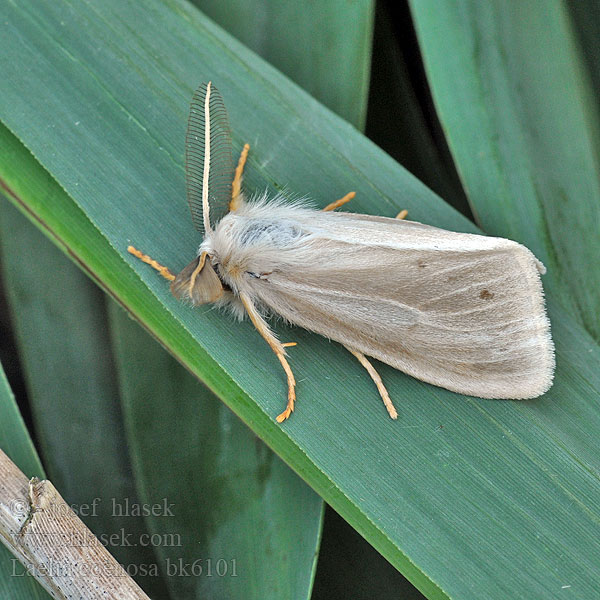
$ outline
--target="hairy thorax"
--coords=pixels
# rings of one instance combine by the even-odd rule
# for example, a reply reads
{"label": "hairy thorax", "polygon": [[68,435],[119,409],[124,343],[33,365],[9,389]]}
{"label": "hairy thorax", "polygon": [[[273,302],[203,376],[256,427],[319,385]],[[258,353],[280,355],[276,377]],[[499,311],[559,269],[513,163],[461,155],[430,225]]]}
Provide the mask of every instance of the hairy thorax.
{"label": "hairy thorax", "polygon": [[223,218],[214,231],[207,236],[200,247],[200,252],[208,252],[212,263],[225,284],[235,289],[243,289],[245,280],[249,278],[263,278],[265,273],[272,273],[305,235],[300,226],[293,221],[284,221],[263,216],[245,216],[230,214]]}

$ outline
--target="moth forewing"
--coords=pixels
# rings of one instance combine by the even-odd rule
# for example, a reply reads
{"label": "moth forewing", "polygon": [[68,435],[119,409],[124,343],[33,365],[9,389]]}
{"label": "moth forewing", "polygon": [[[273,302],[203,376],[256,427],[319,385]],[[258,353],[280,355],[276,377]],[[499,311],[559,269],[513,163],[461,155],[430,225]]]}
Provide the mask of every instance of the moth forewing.
{"label": "moth forewing", "polygon": [[[532,398],[545,392],[551,384],[554,365],[553,346],[545,310],[537,262],[531,252],[519,244],[505,239],[450,232],[417,223],[345,213],[326,213],[281,204],[247,204],[229,225],[228,216],[210,239],[216,255],[226,252],[230,265],[243,264],[246,271],[270,274],[264,278],[248,276],[232,277],[231,282],[254,300],[290,322],[330,338],[425,381],[462,393],[487,398]],[[248,228],[261,228],[263,235],[248,236]],[[252,244],[232,244],[232,240],[252,239]]]}

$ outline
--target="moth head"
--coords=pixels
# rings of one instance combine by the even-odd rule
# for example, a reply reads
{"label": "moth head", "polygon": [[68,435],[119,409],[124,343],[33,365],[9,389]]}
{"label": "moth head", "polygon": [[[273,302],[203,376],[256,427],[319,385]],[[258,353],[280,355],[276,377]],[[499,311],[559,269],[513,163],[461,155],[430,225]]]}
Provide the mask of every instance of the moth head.
{"label": "moth head", "polygon": [[185,267],[175,278],[170,287],[171,291],[176,298],[184,300],[189,299],[193,305],[198,305],[215,302],[223,295],[224,291],[223,285],[220,280],[211,263],[207,253],[203,252],[200,256],[196,258]]}

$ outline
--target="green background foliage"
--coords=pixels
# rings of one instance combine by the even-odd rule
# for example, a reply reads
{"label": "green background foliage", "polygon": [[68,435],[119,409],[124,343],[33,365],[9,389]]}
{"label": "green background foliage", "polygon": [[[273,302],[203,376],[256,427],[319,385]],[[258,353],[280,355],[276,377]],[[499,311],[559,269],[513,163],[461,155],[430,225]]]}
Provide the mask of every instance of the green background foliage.
{"label": "green background foliage", "polygon": [[[12,329],[26,383],[34,431],[48,474],[71,503],[128,498],[133,502],[174,502],[173,514],[120,520],[105,511],[87,522],[96,533],[159,534],[157,544],[110,548],[124,564],[159,564],[158,576],[137,578],[152,597],[310,597],[316,568],[315,598],[350,589],[355,597],[419,597],[387,563],[338,526],[324,529],[339,545],[327,543],[317,565],[324,500],[428,598],[503,598],[590,597],[598,587],[599,530],[597,433],[600,429],[597,278],[598,228],[597,102],[584,44],[564,3],[552,0],[541,3],[412,2],[401,23],[384,5],[373,36],[374,6],[371,2],[307,4],[305,14],[296,4],[257,2],[253,9],[208,10],[217,21],[294,79],[295,84],[185,1],[90,4],[64,2],[6,4],[1,8],[6,59],[0,66],[0,179],[8,201],[1,204],[2,269]],[[299,383],[297,412],[281,427],[273,421],[285,402],[285,379],[274,356],[248,322],[236,323],[223,314],[178,304],[162,278],[125,252],[130,242],[176,270],[190,261],[198,243],[185,202],[183,152],[187,108],[194,87],[204,80],[215,81],[227,102],[236,150],[246,141],[252,148],[244,185],[251,192],[286,190],[323,205],[355,189],[351,211],[390,216],[407,207],[411,219],[459,231],[479,229],[360,133],[368,108],[373,138],[401,157],[417,153],[419,175],[467,215],[466,199],[482,230],[526,242],[547,264],[550,274],[544,279],[557,353],[556,385],[542,398],[525,402],[484,401],[451,393],[377,365],[401,414],[396,423],[388,419],[370,380],[341,346],[309,333],[275,324],[282,339],[298,341],[289,358]],[[236,559],[238,577],[185,577],[167,572],[168,560]],[[432,99],[415,65],[400,34],[411,31],[411,18]],[[367,98],[371,48],[379,79],[396,82]],[[29,439],[21,422],[1,430],[0,446]],[[106,298],[63,257],[65,253],[108,294]],[[365,558],[358,568],[341,549],[349,545]],[[10,597],[20,598],[17,579],[3,577]],[[370,583],[359,575],[365,566],[382,577]],[[180,535],[181,546],[165,544],[165,535]],[[58,251],[28,223],[32,222],[63,252]],[[129,321],[117,302],[148,331]],[[399,119],[406,105],[414,118]],[[38,466],[22,463],[29,476]]]}

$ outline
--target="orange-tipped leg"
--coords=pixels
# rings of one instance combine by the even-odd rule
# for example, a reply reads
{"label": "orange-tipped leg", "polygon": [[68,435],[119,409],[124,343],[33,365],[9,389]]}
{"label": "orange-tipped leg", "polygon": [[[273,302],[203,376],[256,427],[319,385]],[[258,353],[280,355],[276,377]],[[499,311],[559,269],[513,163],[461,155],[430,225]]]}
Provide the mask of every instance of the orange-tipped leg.
{"label": "orange-tipped leg", "polygon": [[288,363],[284,355],[276,352],[277,356],[285,371],[287,376],[288,388],[288,401],[285,410],[276,417],[276,422],[281,423],[288,418],[294,410],[295,402],[295,379]]}
{"label": "orange-tipped leg", "polygon": [[239,201],[241,190],[241,185],[244,167],[247,160],[248,154],[250,148],[249,144],[246,143],[243,148],[236,168],[232,185],[232,195],[229,207],[230,212],[239,209]]}
{"label": "orange-tipped leg", "polygon": [[331,203],[322,209],[324,211],[332,211],[336,209],[345,204],[355,197],[356,193],[354,192],[350,192],[343,197]]}
{"label": "orange-tipped leg", "polygon": [[405,208],[404,210],[400,211],[396,217],[396,219],[398,219],[402,220],[406,218],[408,214],[408,212]]}
{"label": "orange-tipped leg", "polygon": [[134,247],[130,245],[127,249],[129,253],[135,256],[156,270],[167,280],[172,281],[175,279],[175,275],[166,267],[162,265],[147,255],[138,250]]}
{"label": "orange-tipped leg", "polygon": [[367,371],[376,385],[381,397],[390,417],[395,420],[399,416],[379,375],[372,365],[365,356],[365,355],[346,346],[347,350],[353,354]]}
{"label": "orange-tipped leg", "polygon": [[250,299],[246,294],[242,292],[239,297],[253,324],[257,330],[269,345],[279,360],[287,376],[288,390],[288,400],[286,408],[276,419],[279,424],[288,418],[294,410],[296,396],[295,391],[296,382],[290,366],[285,356],[285,350],[284,346],[295,345],[295,343],[281,344],[271,331],[268,325],[259,313]]}

